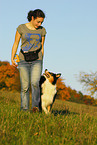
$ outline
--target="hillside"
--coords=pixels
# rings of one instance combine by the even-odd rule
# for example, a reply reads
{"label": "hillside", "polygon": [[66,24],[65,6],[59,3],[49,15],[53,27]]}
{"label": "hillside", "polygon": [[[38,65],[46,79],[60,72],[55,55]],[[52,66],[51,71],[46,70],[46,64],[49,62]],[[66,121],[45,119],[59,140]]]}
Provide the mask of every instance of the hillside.
{"label": "hillside", "polygon": [[16,92],[0,91],[0,123],[1,121],[0,128],[0,144],[3,145],[12,145],[35,145],[40,145],[38,144],[45,145],[54,145],[52,144],[60,145],[58,144],[64,145],[62,144],[71,145],[85,145],[83,144],[92,145],[96,145],[97,143],[97,107],[69,102],[68,101],[56,100],[52,109],[52,113],[49,117],[43,113],[31,113],[28,111],[26,112],[20,111],[20,93]]}

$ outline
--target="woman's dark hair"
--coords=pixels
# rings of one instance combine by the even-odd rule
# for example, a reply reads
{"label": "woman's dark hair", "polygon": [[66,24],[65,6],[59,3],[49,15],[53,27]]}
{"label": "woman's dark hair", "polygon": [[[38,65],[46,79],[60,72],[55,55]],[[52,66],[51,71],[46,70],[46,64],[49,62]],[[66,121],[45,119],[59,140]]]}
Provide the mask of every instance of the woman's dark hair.
{"label": "woman's dark hair", "polygon": [[43,11],[39,9],[35,9],[37,10],[31,11],[33,10],[29,11],[27,18],[29,22],[32,20],[32,16],[33,16],[35,20],[38,16],[39,17],[45,18],[45,15]]}

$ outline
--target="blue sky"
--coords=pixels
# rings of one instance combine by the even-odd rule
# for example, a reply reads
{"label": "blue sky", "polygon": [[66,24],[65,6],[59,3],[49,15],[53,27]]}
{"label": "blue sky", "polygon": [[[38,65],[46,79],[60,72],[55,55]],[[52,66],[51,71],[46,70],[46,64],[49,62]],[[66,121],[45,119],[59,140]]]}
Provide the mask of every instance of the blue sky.
{"label": "blue sky", "polygon": [[[10,0],[8,1],[4,0],[0,0],[0,34],[1,32],[0,39],[0,51],[1,49],[0,56],[0,60],[3,61],[7,60],[7,61],[11,62],[11,51],[14,40],[16,29],[20,24],[26,23],[28,22],[26,17],[29,10],[33,10],[37,8],[41,9],[45,12],[46,16],[43,25],[46,29],[47,33],[44,47],[45,49],[44,63],[43,70],[43,72],[46,67],[49,71],[56,72],[61,72],[66,86],[70,86],[72,89],[76,89],[78,91],[82,91],[84,94],[85,92],[82,86],[79,82],[78,80],[78,76],[81,71],[87,72],[88,73],[97,71],[97,0],[48,0],[50,1],[44,0],[15,0],[17,1]],[[18,53],[19,53],[20,48],[20,44],[18,50],[17,54]]]}

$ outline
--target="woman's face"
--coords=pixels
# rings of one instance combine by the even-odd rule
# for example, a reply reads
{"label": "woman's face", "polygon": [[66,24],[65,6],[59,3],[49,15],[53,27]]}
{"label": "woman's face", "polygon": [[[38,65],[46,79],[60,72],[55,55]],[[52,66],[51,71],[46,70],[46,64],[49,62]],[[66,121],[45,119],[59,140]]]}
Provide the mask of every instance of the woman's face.
{"label": "woman's face", "polygon": [[40,17],[37,17],[35,20],[33,16],[32,15],[32,23],[35,29],[37,29],[40,25],[41,27],[42,22],[43,24],[44,18]]}

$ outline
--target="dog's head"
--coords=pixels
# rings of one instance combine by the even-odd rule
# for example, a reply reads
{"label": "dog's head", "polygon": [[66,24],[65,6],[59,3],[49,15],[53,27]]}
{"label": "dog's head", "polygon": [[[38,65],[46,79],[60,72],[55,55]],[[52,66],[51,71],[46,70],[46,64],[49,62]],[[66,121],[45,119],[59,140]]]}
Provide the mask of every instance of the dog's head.
{"label": "dog's head", "polygon": [[48,71],[49,70],[45,69],[45,73],[43,74],[46,78],[47,80],[48,78],[49,82],[53,84],[54,85],[55,85],[57,80],[61,75],[61,73],[56,74]]}

